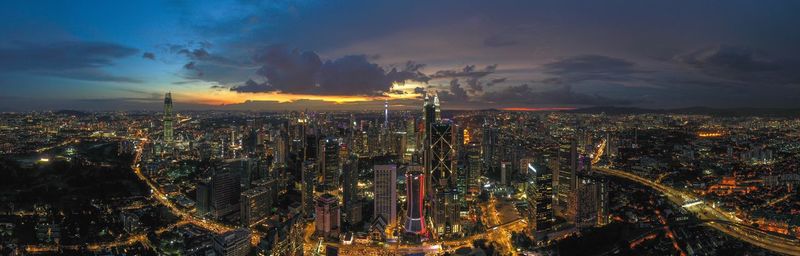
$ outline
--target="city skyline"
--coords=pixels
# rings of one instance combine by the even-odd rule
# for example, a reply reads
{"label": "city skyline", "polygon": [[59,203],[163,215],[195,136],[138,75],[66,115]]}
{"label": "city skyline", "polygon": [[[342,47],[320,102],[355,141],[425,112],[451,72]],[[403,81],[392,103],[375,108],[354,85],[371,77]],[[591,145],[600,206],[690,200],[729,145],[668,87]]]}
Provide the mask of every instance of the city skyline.
{"label": "city skyline", "polygon": [[1,11],[0,36],[0,111],[55,110],[159,110],[153,105],[167,92],[174,93],[176,110],[252,110],[261,111],[338,109],[343,110],[381,109],[385,102],[397,109],[413,109],[421,103],[421,92],[438,93],[448,109],[531,108],[575,108],[607,105],[648,108],[715,107],[798,108],[800,62],[800,36],[794,29],[800,4],[791,1],[704,3],[634,3],[618,1],[585,3],[442,1],[430,3],[343,1],[335,4],[319,1],[230,1],[103,3],[90,1],[44,2],[14,1]]}

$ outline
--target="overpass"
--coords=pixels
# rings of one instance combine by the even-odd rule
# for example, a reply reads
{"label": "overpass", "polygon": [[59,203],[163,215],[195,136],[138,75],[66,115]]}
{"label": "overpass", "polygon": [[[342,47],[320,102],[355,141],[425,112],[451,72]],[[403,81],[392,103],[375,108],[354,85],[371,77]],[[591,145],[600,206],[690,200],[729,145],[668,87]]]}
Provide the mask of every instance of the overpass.
{"label": "overpass", "polygon": [[659,192],[669,200],[678,205],[683,205],[685,209],[700,220],[706,222],[707,225],[728,235],[756,246],[776,252],[791,255],[800,255],[800,240],[793,238],[763,231],[746,225],[740,220],[734,217],[733,218],[715,208],[703,203],[700,199],[695,196],[655,182],[632,173],[601,167],[592,169],[603,174],[630,180],[651,188]]}

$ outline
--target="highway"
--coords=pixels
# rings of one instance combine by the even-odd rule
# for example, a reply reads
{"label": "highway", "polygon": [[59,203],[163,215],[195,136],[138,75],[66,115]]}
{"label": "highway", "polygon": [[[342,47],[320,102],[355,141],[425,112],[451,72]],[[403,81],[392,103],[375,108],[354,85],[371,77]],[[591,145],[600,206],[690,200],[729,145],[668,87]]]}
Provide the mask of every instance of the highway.
{"label": "highway", "polygon": [[[760,232],[752,228],[745,228],[747,225],[737,218],[728,215],[704,203],[685,208],[702,221],[707,222],[707,225],[731,236],[756,246],[776,252],[791,255],[800,255],[800,241],[766,232]],[[661,193],[672,202],[678,205],[684,205],[684,203],[699,200],[696,196],[655,182],[632,173],[601,167],[592,169],[598,172],[604,174],[618,177],[633,181],[651,188]]]}

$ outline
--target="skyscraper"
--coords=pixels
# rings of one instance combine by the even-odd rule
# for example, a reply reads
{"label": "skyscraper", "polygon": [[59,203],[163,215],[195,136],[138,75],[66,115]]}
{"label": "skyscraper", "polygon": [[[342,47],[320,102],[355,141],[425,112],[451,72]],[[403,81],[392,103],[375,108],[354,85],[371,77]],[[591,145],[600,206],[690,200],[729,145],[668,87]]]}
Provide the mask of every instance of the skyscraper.
{"label": "skyscraper", "polygon": [[222,171],[213,175],[211,179],[211,197],[212,215],[216,218],[220,218],[226,215],[236,212],[239,208],[240,190],[241,192],[240,183],[240,177],[238,173],[229,171]]}
{"label": "skyscraper", "polygon": [[322,191],[331,193],[336,190],[338,190],[339,184],[338,185],[339,169],[339,156],[340,144],[335,138],[329,137],[324,139],[320,140],[318,150],[318,167],[322,176]]}
{"label": "skyscraper", "polygon": [[343,205],[346,212],[347,217],[346,221],[350,224],[354,224],[356,219],[353,213],[350,211],[358,200],[357,191],[357,187],[359,171],[358,166],[358,158],[353,154],[348,157],[343,166]]}
{"label": "skyscraper", "polygon": [[397,211],[397,179],[396,181],[397,173],[397,166],[392,164],[390,165],[378,165],[374,166],[374,218],[383,218],[387,225],[391,226],[395,226],[397,217],[396,213]]}
{"label": "skyscraper", "polygon": [[425,176],[422,171],[422,166],[409,166],[405,176],[406,176],[406,201],[407,205],[406,210],[406,214],[405,231],[408,233],[412,233],[420,235],[423,235],[427,233],[425,226],[425,221],[423,203],[423,199],[425,196]]}
{"label": "skyscraper", "polygon": [[338,235],[340,223],[340,214],[339,199],[331,194],[326,193],[317,198],[315,212],[316,212],[315,221],[316,232],[323,236],[334,236]]}
{"label": "skyscraper", "polygon": [[431,176],[426,183],[430,184],[428,191],[433,197],[432,210],[433,223],[439,235],[451,235],[460,231],[459,214],[459,199],[456,184],[457,173],[455,173],[456,160],[455,149],[453,143],[454,139],[453,126],[450,122],[438,122],[431,125],[428,134],[430,143],[430,147],[426,149],[426,176]]}
{"label": "skyscraper", "polygon": [[301,196],[303,213],[306,218],[310,218],[314,212],[314,189],[316,182],[316,163],[312,160],[308,160],[303,163],[301,172],[302,178],[302,194]]}
{"label": "skyscraper", "polygon": [[165,96],[164,101],[163,129],[163,138],[165,142],[170,143],[173,141],[173,132],[174,134],[173,127],[174,117],[173,110],[173,106],[171,94],[169,91]]}
{"label": "skyscraper", "polygon": [[553,207],[553,192],[552,173],[549,168],[537,168],[530,162],[527,167],[529,170],[529,181],[526,187],[526,194],[527,200],[530,206],[530,212],[533,220],[529,224],[533,233],[538,237],[543,235],[550,231],[554,222]]}
{"label": "skyscraper", "polygon": [[250,250],[250,232],[246,229],[237,229],[218,235],[213,238],[214,246],[214,250],[217,255],[226,256],[245,256],[249,254]]}

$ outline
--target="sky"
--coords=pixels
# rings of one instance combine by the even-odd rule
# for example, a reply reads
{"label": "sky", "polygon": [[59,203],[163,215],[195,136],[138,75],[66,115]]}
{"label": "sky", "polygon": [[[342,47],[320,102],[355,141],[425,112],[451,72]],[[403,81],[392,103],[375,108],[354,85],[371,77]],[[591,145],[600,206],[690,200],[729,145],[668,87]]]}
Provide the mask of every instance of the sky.
{"label": "sky", "polygon": [[0,11],[0,111],[75,109],[80,110],[158,110],[166,92],[172,92],[176,109],[294,110],[309,109],[380,109],[387,100],[393,108],[419,108],[423,93],[438,94],[444,109],[526,108],[616,106],[651,108],[714,107],[800,108],[800,2],[796,1],[453,1],[315,1],[311,0],[283,1],[224,0],[216,1],[141,1],[5,1]]}

